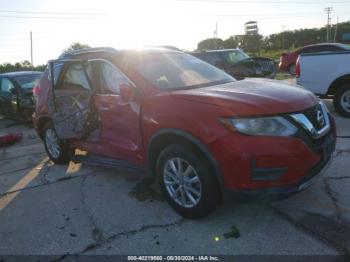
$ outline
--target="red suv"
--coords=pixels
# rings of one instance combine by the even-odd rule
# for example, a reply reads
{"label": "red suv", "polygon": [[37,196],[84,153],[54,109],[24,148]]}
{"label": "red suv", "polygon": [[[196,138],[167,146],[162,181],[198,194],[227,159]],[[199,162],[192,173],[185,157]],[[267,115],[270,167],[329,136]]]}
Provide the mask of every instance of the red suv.
{"label": "red suv", "polygon": [[58,164],[64,164],[70,161],[117,167],[131,171],[145,171],[157,177],[164,195],[171,206],[184,217],[195,218],[205,216],[218,205],[227,191],[244,192],[267,192],[289,194],[302,190],[310,184],[310,179],[322,170],[329,161],[335,145],[335,129],[334,122],[327,109],[311,92],[276,81],[260,79],[238,81],[222,71],[188,54],[169,49],[117,50],[107,48],[95,48],[68,53],[50,62],[35,92],[37,100],[34,122],[38,132],[43,140],[48,155],[52,161]]}
{"label": "red suv", "polygon": [[282,53],[280,58],[279,69],[282,71],[288,71],[290,74],[295,75],[296,66],[296,62],[299,55],[303,53],[307,53],[328,52],[336,52],[349,51],[350,47],[344,44],[334,43],[320,43],[322,44],[317,44],[305,46],[297,49],[292,52],[288,53]]}

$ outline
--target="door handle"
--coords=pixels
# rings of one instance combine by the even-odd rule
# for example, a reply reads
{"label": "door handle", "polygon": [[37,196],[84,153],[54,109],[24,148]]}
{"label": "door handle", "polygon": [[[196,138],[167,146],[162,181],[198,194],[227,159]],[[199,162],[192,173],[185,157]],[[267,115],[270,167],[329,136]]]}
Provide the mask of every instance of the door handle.
{"label": "door handle", "polygon": [[107,106],[100,106],[99,109],[101,111],[108,111],[111,109]]}

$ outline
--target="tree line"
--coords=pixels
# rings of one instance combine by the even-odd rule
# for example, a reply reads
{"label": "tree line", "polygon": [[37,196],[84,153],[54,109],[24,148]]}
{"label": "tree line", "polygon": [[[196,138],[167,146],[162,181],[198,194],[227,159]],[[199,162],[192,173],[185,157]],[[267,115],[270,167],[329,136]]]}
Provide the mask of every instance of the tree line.
{"label": "tree line", "polygon": [[[46,64],[42,65],[32,66],[32,64],[27,60],[25,60],[21,62],[17,62],[13,64],[9,63],[6,63],[0,64],[0,73],[14,72],[21,71],[44,71],[46,67]],[[63,53],[85,48],[89,48],[90,46],[86,44],[84,44],[77,42],[73,42],[69,47],[63,50]]]}
{"label": "tree line", "polygon": [[[224,40],[219,38],[212,38],[206,39],[198,43],[197,48],[198,51],[227,48],[240,48],[248,52],[270,51],[283,50],[289,50],[311,44],[326,42],[327,28],[323,27],[321,28],[299,29],[300,30],[286,31],[270,35],[265,37],[259,34],[255,35],[234,35]],[[343,42],[342,37],[344,33],[350,33],[350,21],[347,22],[339,23],[336,29],[334,25],[331,29],[331,38],[333,43],[335,32],[336,30],[335,42]]]}
{"label": "tree line", "polygon": [[44,70],[46,67],[46,65],[41,65],[35,66],[33,67],[29,61],[25,60],[24,61],[15,63],[13,64],[10,63],[6,63],[0,64],[0,73],[14,72],[17,71],[44,71]]}

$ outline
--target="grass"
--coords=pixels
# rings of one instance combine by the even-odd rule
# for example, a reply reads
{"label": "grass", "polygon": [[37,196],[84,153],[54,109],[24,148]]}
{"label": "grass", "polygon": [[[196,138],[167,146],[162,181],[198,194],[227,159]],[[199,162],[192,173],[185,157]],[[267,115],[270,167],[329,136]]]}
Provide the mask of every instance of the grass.
{"label": "grass", "polygon": [[276,80],[284,80],[291,79],[294,77],[292,76],[288,73],[278,73],[275,77]]}
{"label": "grass", "polygon": [[251,56],[260,56],[270,58],[274,60],[279,60],[281,55],[284,51],[282,50],[271,51],[267,51],[261,50],[260,52],[252,53],[247,53]]}

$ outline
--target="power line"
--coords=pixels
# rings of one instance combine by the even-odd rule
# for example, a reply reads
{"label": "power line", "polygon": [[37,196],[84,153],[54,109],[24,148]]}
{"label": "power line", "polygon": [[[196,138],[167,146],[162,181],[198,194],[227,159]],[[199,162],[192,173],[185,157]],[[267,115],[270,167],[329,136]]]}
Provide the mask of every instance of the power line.
{"label": "power line", "polygon": [[[289,13],[269,14],[251,14],[247,13],[243,14],[191,14],[191,16],[205,16],[224,17],[243,17],[247,16],[262,17],[273,17],[278,18],[282,17],[282,18],[287,16],[294,17],[300,17],[319,16],[323,14],[319,12],[315,13]],[[349,14],[350,12],[350,11],[344,11],[342,12],[337,12],[339,15],[340,13]]]}
{"label": "power line", "polygon": [[71,17],[47,16],[26,16],[8,15],[0,15],[0,18],[11,18],[28,19],[48,19],[65,20],[99,20],[103,18],[99,17]]}
{"label": "power line", "polygon": [[218,3],[231,3],[250,4],[304,4],[318,4],[316,5],[325,4],[350,4],[350,2],[348,1],[334,1],[318,2],[320,1],[315,2],[309,1],[311,2],[303,1],[268,1],[270,0],[264,1],[266,0],[260,1],[254,0],[250,1],[238,0],[177,0],[175,1],[182,2],[199,2]]}
{"label": "power line", "polygon": [[70,12],[55,12],[41,11],[43,12],[35,11],[24,11],[6,10],[0,10],[0,13],[10,13],[27,14],[46,14],[63,15],[72,15],[89,16],[101,16],[106,15],[103,13],[88,13]]}

